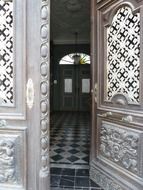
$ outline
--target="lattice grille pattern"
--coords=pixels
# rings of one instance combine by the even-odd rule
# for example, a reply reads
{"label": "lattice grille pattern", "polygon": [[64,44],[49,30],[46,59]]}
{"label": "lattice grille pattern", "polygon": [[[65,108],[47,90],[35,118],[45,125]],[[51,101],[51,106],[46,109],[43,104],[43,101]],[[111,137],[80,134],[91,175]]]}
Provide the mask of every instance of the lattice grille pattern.
{"label": "lattice grille pattern", "polygon": [[14,102],[13,97],[13,3],[11,2],[5,2],[2,0],[0,0],[0,105],[13,105]]}
{"label": "lattice grille pattern", "polygon": [[139,101],[139,92],[140,60],[140,13],[133,14],[131,9],[128,7],[121,7],[117,12],[113,19],[111,26],[107,28],[107,100],[111,100],[113,96],[117,94],[117,93],[122,94],[127,97],[129,103],[138,103]]}

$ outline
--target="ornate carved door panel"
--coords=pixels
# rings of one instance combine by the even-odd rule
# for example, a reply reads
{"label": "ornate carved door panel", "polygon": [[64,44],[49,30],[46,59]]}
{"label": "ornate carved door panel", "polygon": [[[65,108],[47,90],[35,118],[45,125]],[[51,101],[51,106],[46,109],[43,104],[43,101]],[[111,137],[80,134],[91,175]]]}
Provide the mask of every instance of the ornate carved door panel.
{"label": "ornate carved door panel", "polygon": [[48,85],[49,79],[49,59],[48,61],[49,54],[49,0],[42,1],[36,0],[27,1],[25,0],[20,1],[18,0],[0,0],[0,190],[45,190],[49,189],[49,150],[48,132],[49,120],[48,114],[49,106],[49,89]]}
{"label": "ornate carved door panel", "polygon": [[[94,132],[92,136],[92,145],[91,168],[90,172],[91,178],[97,182],[105,190],[113,189],[115,190],[119,189],[126,190],[143,190],[143,166],[142,162],[143,156],[143,148],[142,144],[143,134],[143,74],[142,60],[143,62],[143,47],[142,43],[143,39],[142,32],[143,34],[143,1],[132,0],[128,1],[121,0],[107,1],[101,0],[96,2],[92,1],[94,7],[92,12],[93,28],[94,32],[93,36],[94,43],[98,43],[96,47],[93,43],[91,48],[96,48],[97,53],[96,56],[96,62],[93,57],[94,64],[98,64],[94,68],[97,78],[93,77],[96,89],[93,94],[93,100],[97,100],[93,106],[93,117],[92,126]],[[95,50],[91,50],[94,56]]]}

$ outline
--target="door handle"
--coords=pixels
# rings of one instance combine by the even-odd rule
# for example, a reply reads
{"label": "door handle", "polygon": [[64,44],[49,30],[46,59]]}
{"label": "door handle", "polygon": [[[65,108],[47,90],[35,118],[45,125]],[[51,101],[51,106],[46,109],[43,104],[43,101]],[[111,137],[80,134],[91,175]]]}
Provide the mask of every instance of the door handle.
{"label": "door handle", "polygon": [[27,86],[26,94],[27,104],[27,105],[30,110],[33,106],[34,102],[34,87],[32,79],[28,79]]}
{"label": "door handle", "polygon": [[97,97],[98,85],[99,84],[95,83],[94,90],[94,98],[96,104],[97,102]]}

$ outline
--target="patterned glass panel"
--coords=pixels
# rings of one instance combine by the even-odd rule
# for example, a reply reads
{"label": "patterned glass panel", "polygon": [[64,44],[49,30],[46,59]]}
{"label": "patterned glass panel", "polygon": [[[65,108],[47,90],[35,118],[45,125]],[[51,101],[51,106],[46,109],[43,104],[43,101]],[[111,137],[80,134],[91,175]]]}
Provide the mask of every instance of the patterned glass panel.
{"label": "patterned glass panel", "polygon": [[86,54],[82,53],[71,53],[73,54],[69,54],[65,56],[60,60],[59,64],[61,65],[66,64],[71,65],[69,64],[74,64],[74,56],[77,55],[79,56],[79,64],[82,64],[80,65],[85,64],[90,64],[90,56]]}
{"label": "patterned glass panel", "polygon": [[8,2],[1,0],[0,1],[0,105],[6,105],[10,106],[13,105],[14,102],[13,97],[13,4],[12,2]]}
{"label": "patterned glass panel", "polygon": [[114,17],[112,21],[112,24],[107,29],[107,100],[111,100],[114,95],[119,94],[123,94],[128,99],[129,103],[139,103],[139,85],[140,69],[139,71],[140,63],[140,13],[133,14],[131,9],[130,8],[126,6],[119,9]]}

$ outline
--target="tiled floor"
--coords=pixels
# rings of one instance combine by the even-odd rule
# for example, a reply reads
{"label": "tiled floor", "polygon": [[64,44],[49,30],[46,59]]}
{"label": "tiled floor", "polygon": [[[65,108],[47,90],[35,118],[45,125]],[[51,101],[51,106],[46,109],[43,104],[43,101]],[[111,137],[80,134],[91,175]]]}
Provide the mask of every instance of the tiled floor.
{"label": "tiled floor", "polygon": [[103,190],[100,187],[91,180],[89,178],[89,170],[87,169],[77,169],[55,168],[51,168],[51,190],[64,190],[62,189],[69,190]]}
{"label": "tiled floor", "polygon": [[89,138],[90,132],[90,113],[81,112],[58,112],[53,114],[51,118],[51,127],[50,134],[51,152],[50,150],[51,156],[51,190],[64,190],[62,189],[69,190],[102,190],[99,186],[89,179],[89,154],[90,142]]}
{"label": "tiled floor", "polygon": [[78,112],[74,113],[74,112],[67,113],[63,112],[65,113],[57,113],[52,116],[51,128],[51,132],[50,136],[51,140],[50,139],[51,147],[51,162],[52,166],[55,165],[58,167],[57,165],[62,165],[62,167],[70,168],[75,166],[76,165],[79,169],[82,164],[82,169],[84,167],[83,166],[88,167],[89,163],[89,146],[90,148],[89,141],[89,127],[90,117],[89,113],[82,113]]}

